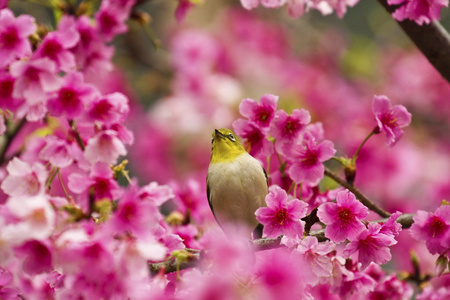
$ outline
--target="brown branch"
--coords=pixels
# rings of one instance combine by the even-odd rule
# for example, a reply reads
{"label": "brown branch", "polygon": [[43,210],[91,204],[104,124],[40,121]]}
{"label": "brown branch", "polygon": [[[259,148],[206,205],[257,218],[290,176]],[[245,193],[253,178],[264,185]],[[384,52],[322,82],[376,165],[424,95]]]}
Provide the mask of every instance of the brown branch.
{"label": "brown branch", "polygon": [[156,275],[162,271],[167,274],[167,273],[171,273],[176,271],[195,267],[201,259],[201,251],[196,249],[191,249],[187,248],[186,250],[189,254],[189,259],[185,261],[178,262],[176,258],[172,258],[163,262],[153,263],[149,263],[149,268],[152,275]]}
{"label": "brown branch", "polygon": [[366,207],[375,212],[382,217],[388,218],[391,214],[380,207],[368,198],[363,194],[353,185],[349,183],[327,168],[325,168],[325,175],[329,177],[342,186],[350,191],[359,199],[361,203],[365,205]]}
{"label": "brown branch", "polygon": [[[184,261],[178,262],[176,258],[172,258],[166,261],[157,263],[149,263],[149,267],[152,274],[155,275],[161,272],[170,273],[180,270],[196,267],[201,260],[203,251],[194,249],[185,249],[189,254],[188,260]],[[281,243],[281,236],[273,239],[263,238],[251,241],[254,251],[261,251],[285,247]],[[401,224],[404,229],[409,228],[413,223],[413,218],[414,214],[402,214],[396,221]],[[324,234],[324,229],[309,232],[311,236],[315,236],[320,243],[327,240]],[[371,221],[375,223],[386,222],[388,218]]]}
{"label": "brown branch", "polygon": [[[402,21],[396,21],[399,25],[439,73],[450,83],[450,36],[443,26],[439,22],[434,21],[429,24],[419,25],[413,21],[407,20]],[[390,13],[394,12],[399,6],[392,6],[388,5],[386,0],[378,0],[379,3]]]}

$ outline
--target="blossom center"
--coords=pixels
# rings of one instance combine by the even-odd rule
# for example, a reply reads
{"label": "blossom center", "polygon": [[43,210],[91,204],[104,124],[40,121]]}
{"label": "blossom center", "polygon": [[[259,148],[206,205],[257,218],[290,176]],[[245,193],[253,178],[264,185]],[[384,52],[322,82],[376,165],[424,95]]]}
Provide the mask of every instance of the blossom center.
{"label": "blossom center", "polygon": [[77,105],[79,101],[78,96],[77,98],[77,93],[74,92],[73,89],[69,88],[62,88],[59,93],[59,98],[65,107],[71,108],[75,108]]}
{"label": "blossom center", "polygon": [[113,107],[111,103],[110,103],[106,100],[101,100],[94,106],[90,113],[95,119],[102,120],[108,120],[109,113],[112,108]]}
{"label": "blossom center", "polygon": [[53,40],[48,40],[43,47],[43,51],[42,49],[44,55],[52,58],[55,59],[58,53],[61,52],[62,48],[60,44],[57,42]]}
{"label": "blossom center", "polygon": [[13,48],[19,41],[20,40],[16,28],[12,27],[9,28],[1,34],[0,39],[0,47],[5,48]]}
{"label": "blossom center", "polygon": [[118,23],[116,19],[108,13],[107,12],[103,12],[100,17],[101,24],[102,28],[105,32],[111,32],[112,30],[117,24]]}
{"label": "blossom center", "polygon": [[433,238],[440,237],[446,232],[449,226],[440,218],[436,216],[433,216],[426,225],[431,233]]}
{"label": "blossom center", "polygon": [[3,81],[0,81],[0,98],[7,98],[11,97],[13,89],[13,83],[14,83],[12,79],[7,79]]}
{"label": "blossom center", "polygon": [[302,156],[301,161],[302,166],[306,167],[310,167],[315,166],[318,160],[318,156],[317,152],[309,151],[305,151],[304,155]]}
{"label": "blossom center", "polygon": [[366,239],[361,239],[359,242],[359,248],[361,248],[365,250],[366,251],[376,251],[378,248],[376,239],[370,235],[365,238]]}
{"label": "blossom center", "polygon": [[85,248],[84,254],[85,256],[94,260],[100,259],[102,251],[102,250],[101,246],[97,243],[94,244]]}
{"label": "blossom center", "polygon": [[286,136],[293,137],[295,136],[301,127],[301,125],[299,121],[290,117],[287,118],[286,124],[284,128],[284,133]]}
{"label": "blossom center", "polygon": [[98,196],[99,199],[104,198],[108,198],[110,193],[109,192],[110,187],[109,182],[107,179],[101,178],[97,178],[95,186],[95,191]]}
{"label": "blossom center", "polygon": [[341,225],[341,227],[345,227],[346,226],[353,221],[354,216],[352,212],[349,208],[345,207],[340,207],[338,210],[338,215]]}
{"label": "blossom center", "polygon": [[261,106],[257,108],[256,115],[257,120],[262,124],[267,124],[269,120],[270,122],[271,111],[265,107],[263,106]]}
{"label": "blossom center", "polygon": [[93,40],[93,36],[91,32],[87,29],[81,29],[80,31],[79,29],[80,39],[82,43],[85,47],[88,47],[92,40]]}
{"label": "blossom center", "polygon": [[120,215],[123,219],[127,221],[131,221],[135,218],[137,210],[136,211],[136,206],[132,203],[127,203],[122,207]]}
{"label": "blossom center", "polygon": [[275,215],[275,220],[276,224],[278,224],[282,226],[287,222],[288,218],[288,213],[286,208],[280,208],[282,209],[278,209]]}
{"label": "blossom center", "polygon": [[397,119],[393,116],[392,112],[387,112],[389,113],[385,113],[380,116],[380,121],[386,126],[393,128],[398,126],[397,121]]}
{"label": "blossom center", "polygon": [[29,81],[30,82],[35,82],[39,81],[39,75],[40,71],[36,68],[32,67],[29,67],[25,72],[25,76]]}
{"label": "blossom center", "polygon": [[246,142],[246,146],[248,146],[250,148],[246,150],[250,150],[253,145],[257,145],[261,144],[262,139],[263,141],[264,136],[261,131],[260,131],[256,128],[253,125],[251,129],[251,130],[246,132],[245,136]]}

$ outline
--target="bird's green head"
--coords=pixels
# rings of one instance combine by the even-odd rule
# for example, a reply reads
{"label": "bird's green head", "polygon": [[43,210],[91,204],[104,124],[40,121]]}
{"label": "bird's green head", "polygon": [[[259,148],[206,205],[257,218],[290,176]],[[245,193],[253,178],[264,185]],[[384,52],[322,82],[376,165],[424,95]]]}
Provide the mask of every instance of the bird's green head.
{"label": "bird's green head", "polygon": [[212,135],[212,140],[211,163],[231,161],[240,155],[246,152],[243,146],[237,139],[232,131],[228,129],[215,129]]}

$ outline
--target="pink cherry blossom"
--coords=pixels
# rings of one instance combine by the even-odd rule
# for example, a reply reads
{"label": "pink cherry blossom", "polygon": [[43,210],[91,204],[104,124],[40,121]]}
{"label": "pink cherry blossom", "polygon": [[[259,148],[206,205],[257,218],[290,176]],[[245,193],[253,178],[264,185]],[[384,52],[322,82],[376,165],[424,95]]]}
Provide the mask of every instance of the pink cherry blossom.
{"label": "pink cherry blossom", "polygon": [[178,0],[178,4],[175,11],[175,17],[178,22],[182,22],[184,19],[188,11],[193,7],[193,3],[189,0]]}
{"label": "pink cherry blossom", "polygon": [[311,138],[317,141],[320,141],[324,139],[324,131],[323,124],[320,122],[315,122],[317,123],[312,123],[307,125],[306,127],[306,131],[305,136],[309,138]]}
{"label": "pink cherry blossom", "polygon": [[88,72],[91,76],[93,75],[98,76],[104,72],[112,70],[112,66],[111,59],[115,50],[112,46],[108,46],[104,44],[96,29],[92,24],[91,20],[86,16],[84,15],[77,18],[75,26],[80,36],[79,42],[72,51],[74,52],[77,66],[86,76]]}
{"label": "pink cherry blossom", "polygon": [[276,112],[270,128],[270,132],[273,138],[274,137],[276,141],[275,146],[278,153],[283,153],[283,147],[288,147],[294,143],[295,143],[306,126],[312,120],[308,111],[304,109],[294,109],[291,115],[289,115],[283,110],[279,110]]}
{"label": "pink cherry blossom", "polygon": [[105,95],[94,100],[90,104],[88,108],[88,113],[90,120],[97,121],[101,122],[107,125],[110,125],[116,123],[125,119],[129,110],[128,102],[128,98],[124,95],[120,93],[116,92],[111,94]]}
{"label": "pink cherry blossom", "polygon": [[73,48],[79,42],[79,35],[74,26],[74,19],[68,16],[63,16],[59,23],[58,30],[48,33],[40,45],[33,54],[33,58],[39,58],[46,57],[53,61],[56,64],[57,70],[68,72],[75,68],[75,58],[73,54],[69,49]]}
{"label": "pink cherry blossom", "polygon": [[202,238],[200,242],[203,249],[209,249],[208,253],[205,256],[205,266],[210,261],[214,261],[214,265],[212,271],[218,271],[228,277],[230,273],[245,273],[254,264],[254,253],[245,239],[228,239],[221,229],[217,228],[208,231]]}
{"label": "pink cherry blossom", "polygon": [[8,242],[14,245],[20,244],[27,240],[33,239],[42,240],[47,238],[51,235],[55,225],[55,212],[51,205],[48,197],[44,194],[40,194],[35,196],[28,196],[10,197],[6,203],[5,206],[14,218],[14,222],[2,227],[2,235]]}
{"label": "pink cherry blossom", "polygon": [[391,107],[390,100],[385,96],[374,96],[373,100],[372,109],[376,119],[379,132],[384,131],[386,134],[386,144],[392,147],[396,144],[403,134],[402,128],[406,127],[410,124],[411,120],[411,115],[404,106],[400,105],[396,105]]}
{"label": "pink cherry blossom", "polygon": [[317,144],[313,138],[305,140],[303,147],[297,147],[293,150],[291,159],[293,163],[289,169],[288,174],[295,183],[306,182],[314,186],[318,184],[323,177],[324,169],[323,162],[333,157],[336,151],[332,142],[327,140]]}
{"label": "pink cherry blossom", "polygon": [[332,290],[333,294],[335,292],[339,295],[341,299],[348,299],[352,295],[365,295],[374,289],[376,282],[373,278],[366,274],[362,272],[355,271],[348,274],[351,276],[345,276],[340,286],[337,287],[336,291]]}
{"label": "pink cherry blossom", "polygon": [[254,100],[249,98],[242,100],[239,106],[239,110],[242,115],[259,126],[260,127],[269,127],[274,117],[276,108],[277,108],[278,96],[269,94],[261,96],[259,103]]}
{"label": "pink cherry blossom", "polygon": [[106,198],[111,200],[115,199],[121,195],[121,191],[117,182],[113,177],[113,173],[111,169],[108,164],[102,163],[96,163],[93,167],[88,177],[87,175],[80,173],[73,173],[69,175],[68,180],[68,185],[69,189],[76,193],[80,194],[91,188],[95,189],[94,190],[95,199],[101,199]]}
{"label": "pink cherry blossom", "polygon": [[36,240],[31,240],[26,242],[22,245],[15,248],[15,252],[19,258],[23,258],[22,263],[22,267],[23,271],[30,275],[34,275],[50,271],[52,268],[52,256],[51,249],[44,243],[40,241]]}
{"label": "pink cherry blossom", "polygon": [[16,18],[14,18],[12,11],[6,8],[0,10],[0,69],[6,66],[11,62],[18,58],[21,58],[30,54],[31,54],[31,45],[28,39],[28,37],[36,30],[35,19],[28,15],[22,15]]}
{"label": "pink cherry blossom", "polygon": [[18,295],[22,293],[21,292],[17,287],[12,286],[13,283],[11,274],[5,269],[0,268],[0,298],[3,299],[9,300],[10,299],[20,299]]}
{"label": "pink cherry blossom", "polygon": [[348,257],[354,253],[358,254],[358,260],[361,264],[361,268],[364,269],[372,262],[379,264],[384,264],[392,259],[389,247],[397,243],[397,242],[392,236],[380,233],[381,225],[377,223],[370,223],[367,229],[363,230],[358,236],[345,247],[343,254],[344,257]]}
{"label": "pink cherry blossom", "polygon": [[46,144],[39,153],[39,157],[44,160],[49,161],[52,165],[56,167],[63,168],[69,166],[73,162],[75,158],[81,155],[81,151],[78,146],[74,143],[69,143],[65,140],[58,138],[58,137],[50,135],[46,137]]}
{"label": "pink cherry blossom", "polygon": [[368,209],[355,198],[354,194],[347,190],[338,192],[336,199],[336,203],[325,203],[318,207],[317,215],[322,222],[327,225],[325,232],[325,236],[335,243],[340,243],[347,239],[352,241],[366,228],[361,221],[363,219],[368,215]]}
{"label": "pink cherry blossom", "polygon": [[60,87],[61,81],[57,73],[55,64],[49,58],[41,58],[39,59],[31,60],[27,62],[23,61],[18,61],[11,64],[10,69],[11,75],[15,77],[16,80],[13,91],[13,97],[18,98],[24,98],[29,106],[43,105],[47,98],[47,93],[57,91]]}
{"label": "pink cherry blossom", "polygon": [[15,112],[22,103],[24,99],[17,99],[13,97],[13,90],[15,82],[15,78],[10,75],[9,72],[0,70],[0,107],[3,109],[8,109]]}
{"label": "pink cherry blossom", "polygon": [[198,180],[191,178],[183,182],[172,182],[170,186],[171,186],[175,195],[174,200],[178,211],[179,211],[183,214],[190,214],[191,217],[198,222],[205,222],[205,220],[215,220],[208,203],[205,192],[206,188],[206,184],[205,180]]}
{"label": "pink cherry blossom", "polygon": [[244,8],[249,9],[249,10],[257,7],[260,3],[265,7],[272,8],[279,7],[283,5],[285,1],[283,0],[241,0],[241,3]]}
{"label": "pink cherry blossom", "polygon": [[6,168],[8,172],[8,176],[2,181],[1,186],[2,190],[7,194],[13,197],[32,196],[36,196],[45,192],[45,182],[47,178],[47,172],[44,166],[39,163],[35,163],[31,166],[27,163],[16,157],[15,156],[8,164]]}
{"label": "pink cherry blossom", "polygon": [[[256,299],[310,299],[306,290],[306,280],[309,274],[305,269],[309,266],[305,265],[304,266],[302,261],[293,263],[291,252],[283,248],[266,251],[262,251],[256,254],[257,257],[255,275],[256,275],[255,288],[260,291],[259,297],[253,297]],[[282,266],[287,266],[289,265],[295,265],[295,268],[285,268]]]}
{"label": "pink cherry blossom", "polygon": [[414,222],[410,229],[411,234],[416,240],[425,241],[427,248],[431,254],[441,254],[448,250],[450,246],[450,205],[442,205],[433,213],[419,210],[413,218]]}
{"label": "pink cherry blossom", "polygon": [[449,299],[450,297],[450,289],[447,287],[434,288],[433,286],[428,286],[423,289],[422,293],[418,294],[416,299],[419,300],[432,300]]}
{"label": "pink cherry blossom", "polygon": [[85,108],[94,98],[99,92],[91,85],[83,82],[83,75],[77,72],[73,72],[65,75],[63,85],[54,96],[50,98],[47,104],[48,110],[55,116],[64,115],[70,120],[71,120],[81,115]]}
{"label": "pink cherry blossom", "polygon": [[53,271],[49,273],[46,279],[47,282],[51,288],[61,288],[65,285],[64,284],[65,275],[62,274],[56,271]]}
{"label": "pink cherry blossom", "polygon": [[255,214],[258,220],[264,227],[263,233],[269,238],[273,238],[284,235],[290,238],[302,237],[304,228],[304,222],[300,219],[306,216],[307,204],[297,199],[289,199],[286,191],[277,186],[271,186],[268,194],[266,197],[266,201],[267,207],[262,207],[256,210]]}
{"label": "pink cherry blossom", "polygon": [[402,213],[397,211],[390,216],[386,222],[381,225],[380,233],[383,233],[387,235],[394,236],[394,237],[398,235],[402,229],[402,225],[396,221],[398,218]]}
{"label": "pink cherry blossom", "polygon": [[[66,293],[70,292],[70,296],[78,298],[85,298],[90,299],[99,298],[110,298],[114,295],[118,296],[123,294],[120,292],[124,290],[123,282],[117,277],[121,275],[115,272],[115,266],[114,255],[107,242],[100,240],[91,240],[84,242],[72,243],[60,251],[63,256],[59,258],[63,260],[64,270],[66,274],[65,283]],[[60,297],[64,298],[69,298],[69,294]],[[95,264],[95,268],[91,267]]]}
{"label": "pink cherry blossom", "polygon": [[338,188],[322,192],[319,186],[315,186],[303,185],[302,190],[302,197],[303,201],[307,202],[309,206],[308,207],[308,215],[314,209],[320,205],[324,203],[329,202],[335,199],[338,192],[343,190],[342,188]]}
{"label": "pink cherry blossom", "polygon": [[85,149],[84,155],[87,160],[92,163],[99,162],[114,164],[117,160],[120,155],[126,155],[127,151],[123,143],[119,139],[116,132],[112,130],[106,130],[98,133],[93,137],[89,139]]}
{"label": "pink cherry blossom", "polygon": [[307,268],[311,271],[308,277],[304,279],[306,283],[314,285],[318,283],[321,277],[327,277],[331,276],[333,268],[331,262],[331,258],[326,255],[335,249],[335,245],[328,241],[323,243],[319,243],[316,237],[308,236],[301,240],[294,253],[297,255],[302,255]]}
{"label": "pink cherry blossom", "polygon": [[234,121],[232,125],[236,133],[244,139],[244,145],[247,151],[253,156],[262,160],[272,155],[274,149],[273,143],[268,140],[267,130],[263,129],[259,127],[254,123],[244,119],[239,119]]}
{"label": "pink cherry blossom", "polygon": [[112,217],[112,219],[109,225],[114,227],[114,233],[130,233],[138,237],[144,237],[149,234],[149,229],[159,222],[163,217],[160,213],[157,206],[153,202],[139,199],[136,188],[137,187],[133,186],[125,192],[118,203],[117,208]]}
{"label": "pink cherry blossom", "polygon": [[137,197],[142,200],[149,201],[153,203],[157,206],[161,205],[167,201],[174,198],[174,194],[172,190],[169,186],[165,185],[160,185],[156,182],[152,182],[140,188],[138,191]]}
{"label": "pink cherry blossom", "polygon": [[110,41],[117,35],[126,32],[128,29],[126,22],[129,13],[127,9],[123,9],[122,7],[115,5],[108,1],[103,1],[101,6],[95,17],[97,21],[98,27],[100,32],[106,41]]}
{"label": "pink cherry blossom", "polygon": [[448,0],[433,0],[429,1],[421,0],[389,0],[386,2],[390,5],[397,6],[397,8],[392,15],[396,20],[401,21],[408,19],[414,21],[420,25],[424,24],[428,24],[433,21],[440,19],[440,12],[443,7],[448,7]]}
{"label": "pink cherry blossom", "polygon": [[[378,279],[374,278],[377,282],[377,283],[373,291],[368,294],[368,299],[389,299],[396,300],[411,299],[414,293],[414,289],[408,283],[397,278],[396,274],[391,274]],[[376,264],[371,264],[371,266],[375,265]]]}
{"label": "pink cherry blossom", "polygon": [[178,226],[174,229],[174,233],[178,236],[183,240],[183,244],[188,248],[199,249],[201,249],[201,247],[197,240],[197,237],[200,233],[196,226],[192,224],[187,224],[189,225],[182,226]]}

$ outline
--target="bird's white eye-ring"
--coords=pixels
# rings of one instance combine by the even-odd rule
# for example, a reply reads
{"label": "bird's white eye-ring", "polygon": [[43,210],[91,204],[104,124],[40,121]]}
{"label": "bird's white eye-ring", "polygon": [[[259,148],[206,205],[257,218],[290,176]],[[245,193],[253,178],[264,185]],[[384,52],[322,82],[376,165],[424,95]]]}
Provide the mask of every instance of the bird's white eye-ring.
{"label": "bird's white eye-ring", "polygon": [[229,139],[233,141],[234,143],[236,140],[233,134],[231,133],[229,133]]}

